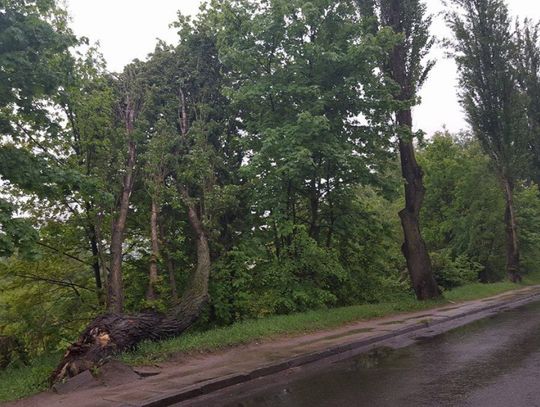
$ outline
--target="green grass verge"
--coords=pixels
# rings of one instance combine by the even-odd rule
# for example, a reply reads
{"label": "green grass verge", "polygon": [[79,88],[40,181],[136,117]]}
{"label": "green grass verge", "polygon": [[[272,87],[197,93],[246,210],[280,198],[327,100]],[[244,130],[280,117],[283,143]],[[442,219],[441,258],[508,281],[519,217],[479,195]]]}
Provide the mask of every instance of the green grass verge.
{"label": "green grass verge", "polygon": [[[521,287],[508,282],[490,284],[469,284],[444,293],[444,300],[419,303],[412,298],[404,297],[391,303],[369,304],[331,309],[319,310],[296,314],[270,317],[257,320],[251,320],[237,323],[230,326],[201,332],[192,332],[166,341],[142,343],[136,351],[123,354],[119,357],[124,362],[134,365],[150,364],[166,360],[179,353],[214,351],[237,345],[289,335],[299,335],[320,330],[335,328],[355,321],[371,319],[395,314],[429,309],[452,302],[458,302],[489,297]],[[47,389],[46,379],[58,362],[60,355],[47,355],[33,360],[30,366],[11,368],[0,372],[0,401],[16,400]],[[527,276],[521,286],[540,284],[540,274]]]}
{"label": "green grass verge", "polygon": [[[446,292],[444,294],[445,300],[455,302],[470,301],[468,300],[480,299],[496,295],[508,291],[516,289],[516,284],[505,281],[491,284],[474,283],[465,285]],[[529,274],[524,277],[523,282],[518,286],[527,286],[540,284],[540,273],[536,274]]]}

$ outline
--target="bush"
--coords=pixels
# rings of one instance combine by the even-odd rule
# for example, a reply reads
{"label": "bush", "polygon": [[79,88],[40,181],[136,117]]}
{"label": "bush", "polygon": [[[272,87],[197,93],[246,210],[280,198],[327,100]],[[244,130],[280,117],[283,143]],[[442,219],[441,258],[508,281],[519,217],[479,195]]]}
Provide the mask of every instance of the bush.
{"label": "bush", "polygon": [[443,249],[438,251],[430,253],[435,278],[439,286],[445,289],[450,289],[464,285],[478,280],[479,273],[483,270],[483,266],[469,259],[463,254],[453,258],[449,249]]}

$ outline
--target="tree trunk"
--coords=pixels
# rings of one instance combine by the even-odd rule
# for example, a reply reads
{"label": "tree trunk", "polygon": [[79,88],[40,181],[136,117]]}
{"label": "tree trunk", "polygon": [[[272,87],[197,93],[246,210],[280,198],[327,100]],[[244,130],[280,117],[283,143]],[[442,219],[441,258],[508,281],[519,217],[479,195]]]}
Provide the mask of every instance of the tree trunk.
{"label": "tree trunk", "polygon": [[98,303],[101,307],[105,303],[104,299],[103,286],[101,276],[100,254],[97,235],[96,226],[92,219],[90,214],[91,212],[92,206],[90,202],[86,201],[85,206],[87,221],[87,225],[85,229],[89,241],[92,254],[92,267],[94,274],[94,278]]}
{"label": "tree trunk", "polygon": [[512,181],[507,178],[505,178],[502,183],[503,183],[504,192],[506,204],[505,215],[506,247],[506,271],[510,280],[515,283],[520,282],[522,279],[520,272],[520,263],[519,242],[517,230],[517,222],[515,212],[513,196],[514,187]]}
{"label": "tree trunk", "polygon": [[[419,300],[434,299],[442,295],[433,276],[432,267],[426,245],[421,235],[419,221],[420,212],[425,193],[425,189],[423,185],[423,173],[415,158],[414,146],[412,142],[399,138],[399,145],[402,173],[405,183],[405,208],[399,212],[404,234],[404,242],[402,246],[402,250],[416,295]],[[397,113],[397,125],[412,129],[412,124],[411,110],[405,110]]]}
{"label": "tree trunk", "polygon": [[[419,221],[419,216],[425,193],[422,170],[416,161],[413,140],[411,107],[403,108],[398,106],[396,112],[396,122],[398,129],[399,145],[402,173],[405,183],[405,208],[399,212],[404,234],[404,242],[402,246],[402,250],[416,295],[419,300],[433,299],[439,297],[441,293],[433,276],[432,267],[426,245],[421,235]],[[422,68],[423,53],[429,49],[429,35],[426,29],[422,28],[423,14],[422,6],[418,4],[408,3],[397,0],[390,0],[379,3],[370,0],[363,3],[363,10],[369,14],[375,16],[375,8],[378,4],[380,26],[390,26],[396,33],[403,35],[403,39],[396,44],[389,55],[388,61],[382,67],[383,71],[398,84],[400,89],[395,95],[395,100],[409,106],[413,102],[422,83],[422,76],[427,75],[429,68]],[[415,70],[424,71],[420,76]],[[377,28],[375,24],[371,27],[372,31]]]}
{"label": "tree trunk", "polygon": [[103,213],[101,212],[96,216],[96,221],[94,225],[94,229],[96,241],[98,252],[99,261],[101,276],[101,280],[103,287],[103,294],[108,293],[108,272],[107,261],[104,255],[105,250],[103,246],[103,241],[101,231],[101,227],[103,219]]}
{"label": "tree trunk", "polygon": [[151,210],[151,218],[150,222],[151,228],[151,249],[152,251],[150,260],[149,275],[149,281],[146,296],[147,300],[151,301],[156,299],[157,297],[155,290],[158,280],[158,266],[159,252],[158,229],[158,207],[154,199],[152,199]]}
{"label": "tree trunk", "polygon": [[143,340],[159,340],[177,336],[190,327],[197,319],[208,298],[208,284],[211,262],[208,240],[201,221],[194,206],[187,201],[189,222],[195,234],[197,257],[197,268],[191,277],[188,287],[179,303],[166,314],[154,312],[147,312],[134,315],[126,315],[118,313],[110,313],[98,317],[86,328],[77,341],[69,347],[61,362],[49,378],[51,383],[57,382],[65,378],[74,376],[84,371],[105,363],[110,356],[126,350],[132,349]]}
{"label": "tree trunk", "polygon": [[111,254],[111,265],[108,277],[108,289],[107,308],[109,312],[116,313],[121,313],[123,310],[123,290],[122,267],[123,254],[122,247],[124,240],[124,235],[129,207],[129,203],[134,181],[134,170],[136,158],[136,145],[134,141],[129,141],[128,160],[126,166],[126,173],[123,182],[122,192],[119,205],[119,212],[116,220],[113,225],[110,248]]}
{"label": "tree trunk", "polygon": [[315,178],[311,181],[309,197],[310,205],[310,219],[309,236],[313,239],[318,242],[320,234],[319,215],[319,204],[320,194],[319,185]]}
{"label": "tree trunk", "polygon": [[92,266],[94,273],[94,277],[95,281],[98,300],[99,305],[104,306],[103,289],[101,277],[101,269],[99,257],[99,249],[94,225],[90,225],[90,241],[92,253]]}

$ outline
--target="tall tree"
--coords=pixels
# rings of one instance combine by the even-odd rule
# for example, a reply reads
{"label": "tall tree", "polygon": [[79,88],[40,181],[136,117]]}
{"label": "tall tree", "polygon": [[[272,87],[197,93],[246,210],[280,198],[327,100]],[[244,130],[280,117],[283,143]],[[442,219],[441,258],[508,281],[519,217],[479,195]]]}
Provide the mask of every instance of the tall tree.
{"label": "tall tree", "polygon": [[376,10],[380,27],[389,27],[401,37],[388,55],[383,69],[389,78],[397,84],[397,89],[394,94],[395,104],[395,131],[393,136],[397,137],[405,195],[405,208],[399,212],[403,230],[404,238],[402,249],[415,293],[418,299],[425,300],[440,297],[440,291],[434,278],[429,254],[420,229],[420,213],[425,194],[423,182],[423,172],[415,157],[413,122],[411,107],[418,103],[418,93],[433,65],[432,61],[425,63],[425,59],[434,41],[429,32],[431,17],[427,15],[425,3],[420,0],[380,0],[376,2],[359,2],[369,9]]}
{"label": "tall tree", "polygon": [[528,126],[528,146],[530,154],[530,170],[527,178],[532,179],[540,190],[540,24],[535,24],[530,20],[525,20],[522,25],[517,24],[516,35],[516,42],[518,49],[516,55],[517,59],[516,64],[518,71],[518,78],[520,87],[526,98],[526,102]]}
{"label": "tall tree", "polygon": [[518,72],[512,62],[516,60],[516,47],[512,30],[512,22],[504,0],[451,0],[456,9],[447,13],[447,20],[456,38],[452,43],[459,72],[461,102],[473,131],[486,153],[490,158],[499,180],[506,204],[504,217],[506,228],[506,271],[511,281],[516,282],[520,281],[520,254],[517,219],[514,201],[514,189],[526,155],[527,111],[524,99],[519,89]]}
{"label": "tall tree", "polygon": [[127,152],[126,162],[123,171],[124,175],[121,188],[116,207],[116,216],[113,223],[110,246],[111,262],[108,277],[108,286],[107,307],[110,312],[122,313],[124,300],[122,271],[123,251],[122,247],[124,242],[126,225],[130,203],[130,199],[135,182],[137,157],[137,141],[135,131],[136,121],[141,111],[143,104],[143,91],[139,79],[138,64],[134,63],[125,69],[118,82],[120,97],[119,114],[125,129],[125,140]]}
{"label": "tall tree", "polygon": [[[165,183],[178,191],[175,204],[187,218],[191,233],[193,268],[181,297],[166,313],[146,312],[130,315],[119,312],[123,293],[121,284],[122,273],[117,274],[118,281],[108,280],[116,285],[114,293],[109,286],[110,312],[97,318],[88,325],[76,342],[71,345],[51,377],[56,380],[75,375],[102,362],[108,355],[134,346],[143,340],[156,340],[178,335],[190,327],[199,316],[208,299],[208,287],[211,265],[210,238],[205,225],[208,215],[205,205],[207,196],[212,192],[215,178],[215,149],[222,145],[221,138],[228,128],[220,124],[220,65],[214,44],[214,39],[202,22],[191,23],[181,18],[179,25],[181,36],[180,44],[174,49],[159,47],[153,57],[146,63],[137,63],[137,76],[127,71],[123,88],[122,118],[126,127],[125,136],[128,152],[119,202],[111,240],[111,275],[115,264],[114,246],[118,238],[120,251],[134,182],[135,154],[140,151],[133,144],[141,144],[157,134],[164,146],[160,147],[167,170],[160,168],[157,173],[166,178]],[[150,152],[145,155],[146,160],[154,160],[149,167],[163,167]],[[137,117],[148,126],[139,130],[135,124]],[[155,216],[152,216],[152,232],[158,233]],[[150,212],[155,212],[158,196],[154,193],[154,206]],[[142,95],[144,95],[145,110],[141,113]],[[151,140],[158,145],[160,140]],[[154,176],[157,172],[149,169]],[[147,199],[149,194],[141,194]],[[117,262],[121,265],[121,255]]]}

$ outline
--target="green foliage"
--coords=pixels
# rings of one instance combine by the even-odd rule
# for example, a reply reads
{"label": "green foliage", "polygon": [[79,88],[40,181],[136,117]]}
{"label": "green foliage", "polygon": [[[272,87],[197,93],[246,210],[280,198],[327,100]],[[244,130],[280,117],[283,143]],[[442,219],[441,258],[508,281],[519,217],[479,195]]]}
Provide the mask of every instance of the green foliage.
{"label": "green foliage", "polygon": [[346,279],[346,272],[338,260],[336,252],[319,247],[313,239],[309,237],[305,229],[299,227],[294,229],[290,244],[278,259],[254,268],[255,280],[260,286],[255,289],[262,294],[255,301],[259,310],[259,314],[282,314],[335,305],[338,301],[335,293],[340,285]]}
{"label": "green foliage", "polygon": [[522,24],[517,23],[515,33],[515,45],[517,49],[515,63],[517,71],[519,87],[525,100],[528,124],[527,146],[529,162],[523,175],[527,179],[532,180],[538,185],[540,185],[540,24],[527,18]]}
{"label": "green foliage", "polygon": [[[43,193],[46,188],[44,184],[56,175],[51,172],[47,160],[42,153],[38,157],[34,150],[42,150],[43,146],[39,140],[45,136],[53,136],[58,133],[59,125],[51,119],[49,111],[52,99],[58,92],[61,82],[62,65],[68,63],[70,58],[68,48],[78,43],[66,24],[66,14],[57,6],[55,1],[30,1],[12,0],[2,2],[0,16],[0,109],[0,181],[5,188],[9,182],[13,188],[21,187],[26,193],[33,192]],[[36,238],[36,233],[29,222],[17,213],[20,209],[17,201],[13,199],[6,201],[3,196],[0,205],[0,255],[9,255],[15,253],[18,247],[26,255],[32,255],[34,251],[32,245]]]}
{"label": "green foliage", "polygon": [[4,371],[0,371],[0,402],[9,401],[32,395],[41,391],[45,391],[49,387],[47,379],[56,364],[61,353],[52,353],[32,359],[31,365],[14,367]]}
{"label": "green foliage", "polygon": [[253,287],[254,274],[252,271],[254,267],[253,260],[257,253],[248,253],[249,247],[244,249],[240,248],[235,248],[229,251],[226,255],[221,257],[219,261],[214,264],[209,290],[211,300],[212,318],[219,324],[229,324],[235,321],[241,320],[247,317],[257,315],[258,309],[254,306],[256,295],[251,288]]}
{"label": "green foliage", "polygon": [[22,218],[18,218],[13,215],[14,206],[4,200],[0,199],[0,256],[8,256],[19,250],[22,255],[30,258],[35,255],[35,248],[34,243],[37,238],[37,234],[29,221]]}
{"label": "green foliage", "polygon": [[438,285],[444,289],[450,289],[461,286],[476,281],[483,268],[480,264],[471,261],[463,255],[458,256],[454,259],[453,259],[449,249],[443,249],[439,251],[430,253],[430,257],[432,261],[434,275]]}
{"label": "green foliage", "polygon": [[[435,256],[434,263],[435,268],[447,267],[455,269],[450,263],[466,261],[463,268],[477,271],[481,281],[496,281],[504,277],[503,271],[504,263],[504,200],[500,190],[499,182],[493,173],[490,160],[481,150],[476,142],[465,136],[456,138],[446,134],[439,134],[434,137],[420,153],[419,158],[426,172],[425,183],[427,191],[422,216],[422,225],[427,244]],[[518,216],[519,235],[522,246],[522,259],[525,271],[535,271],[538,257],[538,218],[540,211],[538,204],[538,191],[535,185],[520,184],[516,189],[516,208]],[[452,282],[441,283],[438,277],[439,284],[453,286]]]}
{"label": "green foliage", "polygon": [[489,159],[482,152],[477,143],[465,135],[455,138],[448,134],[439,134],[434,137],[419,154],[419,160],[426,173],[425,184],[427,192],[421,216],[422,228],[429,249],[434,252],[449,249],[449,254],[452,259],[462,256],[482,265],[483,269],[479,276],[482,281],[495,281],[503,277],[504,257],[504,202],[497,179],[493,174]]}
{"label": "green foliage", "polygon": [[0,319],[2,323],[0,334],[18,338],[33,358],[40,354],[61,351],[66,345],[68,340],[77,335],[84,326],[93,318],[96,307],[96,295],[91,286],[91,275],[89,271],[86,275],[80,273],[80,264],[75,261],[68,262],[65,258],[48,254],[40,259],[31,261],[13,258],[0,264]]}
{"label": "green foliage", "polygon": [[533,273],[539,270],[540,258],[540,200],[537,185],[523,185],[517,190],[516,197],[516,203],[518,218],[519,232],[522,254],[522,264],[524,271]]}
{"label": "green foliage", "polygon": [[[165,312],[174,304],[173,291],[181,295],[197,263],[196,235],[188,220],[189,208],[197,214],[209,239],[212,264],[207,307],[196,329],[233,325],[159,344],[145,344],[137,357],[155,359],[179,350],[212,349],[270,336],[332,327],[362,318],[427,307],[414,302],[401,251],[402,235],[397,211],[403,207],[401,178],[395,156],[396,129],[391,119],[395,111],[417,104],[416,94],[432,64],[422,60],[432,44],[422,2],[407,0],[401,22],[415,32],[409,41],[384,25],[395,23],[387,13],[390,2],[311,0],[230,0],[209,2],[195,19],[180,16],[175,24],[179,34],[176,44],[159,43],[145,61],[134,60],[121,74],[109,74],[97,49],[92,47],[84,54],[66,52],[76,42],[67,26],[65,13],[52,1],[6,1],[0,14],[0,172],[2,191],[0,198],[0,334],[19,336],[37,365],[35,373],[21,367],[9,382],[13,388],[41,389],[35,378],[44,368],[38,357],[64,348],[104,306],[104,286],[111,257],[111,238],[124,183],[129,142],[134,143],[136,160],[123,243],[123,280],[127,313],[149,308]],[[494,281],[502,278],[504,263],[504,201],[489,138],[472,141],[466,136],[435,135],[419,152],[427,192],[421,218],[422,230],[432,255],[437,281],[454,300],[473,280]],[[522,146],[521,108],[531,104],[532,92],[525,98],[524,78],[511,73],[511,82],[520,78],[521,95],[508,91],[502,136],[503,148],[497,152],[515,177],[516,203],[525,269],[534,271],[540,261],[540,206],[535,186],[513,154]],[[407,73],[414,84],[403,95],[384,69],[396,46],[409,46]],[[150,258],[158,263],[157,300],[146,299]],[[150,213],[153,202],[158,208],[158,256],[152,258]],[[470,108],[467,112],[478,115],[475,131],[484,131],[493,112]],[[476,286],[463,296],[494,292],[511,286]],[[535,146],[528,133],[527,155]],[[473,83],[476,77],[465,76],[462,83]],[[134,107],[133,124],[125,115]],[[498,83],[494,72],[489,84]]]}
{"label": "green foliage", "polygon": [[[523,71],[515,61],[521,59],[519,43],[511,27],[512,21],[506,3],[502,0],[451,0],[457,8],[447,14],[447,21],[454,34],[455,39],[452,43],[459,72],[461,102],[472,130],[486,155],[490,158],[494,173],[499,181],[505,201],[504,215],[506,231],[506,271],[512,280],[519,279],[520,260],[519,237],[514,199],[515,190],[519,179],[530,165],[531,148],[534,144],[534,121],[528,118],[531,106],[528,95],[519,87],[523,79]],[[535,176],[533,168],[530,175]]]}
{"label": "green foliage", "polygon": [[60,72],[59,65],[67,55],[68,47],[77,44],[75,39],[66,25],[66,17],[64,11],[59,8],[54,0],[42,1],[11,0],[2,2],[0,17],[0,64],[3,68],[0,73],[0,129],[3,134],[15,132],[10,118],[13,106],[21,109],[18,114],[32,119],[33,124],[42,124],[46,123],[45,103],[39,99],[51,96],[55,93],[60,82],[59,77]]}
{"label": "green foliage", "polygon": [[525,99],[519,90],[519,73],[511,62],[516,59],[517,49],[512,32],[512,23],[508,8],[503,0],[451,0],[457,9],[447,14],[447,21],[456,39],[451,43],[459,70],[461,100],[474,134],[485,152],[491,159],[499,177],[517,177],[526,162],[527,126]]}

